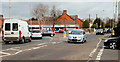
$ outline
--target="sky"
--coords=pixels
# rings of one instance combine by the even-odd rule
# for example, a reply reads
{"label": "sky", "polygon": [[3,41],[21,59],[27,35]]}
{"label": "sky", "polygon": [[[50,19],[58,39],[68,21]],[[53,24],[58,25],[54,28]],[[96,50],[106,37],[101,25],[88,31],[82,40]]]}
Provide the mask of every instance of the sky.
{"label": "sky", "polygon": [[[114,7],[112,7],[116,4],[112,2],[115,2],[115,0],[96,0],[98,1],[94,0],[68,0],[70,1],[66,0],[43,0],[45,1],[41,0],[28,0],[30,1],[26,0],[11,0],[12,4],[11,2],[12,6],[11,7],[12,18],[24,19],[28,19],[32,17],[34,17],[31,12],[36,6],[42,3],[43,4],[45,4],[49,6],[50,9],[53,5],[57,5],[55,6],[62,11],[65,10],[67,10],[67,14],[70,15],[78,15],[79,18],[82,19],[84,18],[87,19],[90,13],[92,19],[94,19],[96,14],[98,14],[98,17],[103,18],[109,17],[112,18],[114,17],[114,9],[113,11]],[[0,14],[3,14],[5,18],[6,17],[9,17],[9,0],[1,0],[0,7]]]}

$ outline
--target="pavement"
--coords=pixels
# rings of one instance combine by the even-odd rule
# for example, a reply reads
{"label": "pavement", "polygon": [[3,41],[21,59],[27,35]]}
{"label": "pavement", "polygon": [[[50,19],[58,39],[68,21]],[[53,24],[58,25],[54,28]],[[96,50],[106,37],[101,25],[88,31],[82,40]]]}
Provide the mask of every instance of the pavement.
{"label": "pavement", "polygon": [[[0,53],[3,56],[0,56],[2,58],[3,62],[5,61],[3,60],[16,60],[15,62],[17,62],[19,60],[27,60],[27,62],[30,62],[32,59],[33,61],[34,62],[34,60],[58,60],[56,61],[61,60],[77,60],[81,62],[81,61],[84,62],[98,61],[101,60],[106,61],[104,62],[108,61],[110,62],[111,61],[115,62],[116,61],[119,59],[119,50],[105,49],[104,50],[104,46],[103,44],[104,40],[101,39],[105,37],[105,35],[95,35],[94,33],[90,34],[92,33],[87,33],[87,42],[85,43],[67,43],[67,38],[69,37],[63,37],[63,34],[61,33],[56,34],[54,37],[50,37],[48,36],[42,38],[44,39],[36,39],[31,41],[33,42],[21,44],[0,44],[2,45],[2,49]],[[21,61],[24,62],[26,61]],[[15,61],[11,61],[13,62]]]}

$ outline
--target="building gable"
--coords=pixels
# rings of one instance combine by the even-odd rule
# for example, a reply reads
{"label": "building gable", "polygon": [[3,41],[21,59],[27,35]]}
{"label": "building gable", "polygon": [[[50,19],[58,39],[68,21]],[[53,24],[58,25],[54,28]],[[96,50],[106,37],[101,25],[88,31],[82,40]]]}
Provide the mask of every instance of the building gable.
{"label": "building gable", "polygon": [[64,10],[62,15],[58,17],[57,21],[73,21],[73,19],[68,15],[66,10]]}

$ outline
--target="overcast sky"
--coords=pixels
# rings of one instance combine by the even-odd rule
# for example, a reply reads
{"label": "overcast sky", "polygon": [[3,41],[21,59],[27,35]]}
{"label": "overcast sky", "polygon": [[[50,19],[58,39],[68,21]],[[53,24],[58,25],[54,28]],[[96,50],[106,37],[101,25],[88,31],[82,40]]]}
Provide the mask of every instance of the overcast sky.
{"label": "overcast sky", "polygon": [[[44,4],[48,5],[50,8],[54,5],[62,11],[65,10],[67,10],[67,13],[70,15],[78,15],[78,17],[82,19],[82,18],[86,18],[84,19],[88,18],[90,12],[91,18],[93,18],[94,19],[96,14],[98,14],[98,17],[103,18],[104,18],[108,17],[113,18],[113,13],[114,15],[113,11],[114,7],[112,7],[116,4],[112,4],[114,3],[112,2],[116,0],[108,0],[104,1],[100,0],[94,1],[96,0],[68,0],[70,1],[66,0],[58,0],[60,1],[56,0],[43,0],[45,1],[39,0],[28,0],[30,1],[26,0],[12,0],[12,17],[14,17],[12,18],[27,19],[31,17],[35,17],[31,14],[31,10],[41,3]],[[1,3],[0,4],[0,9],[3,9],[1,10],[0,10],[0,14],[3,14],[5,18],[6,17],[9,17],[9,0],[0,0],[3,2]],[[75,2],[72,2],[73,1]]]}

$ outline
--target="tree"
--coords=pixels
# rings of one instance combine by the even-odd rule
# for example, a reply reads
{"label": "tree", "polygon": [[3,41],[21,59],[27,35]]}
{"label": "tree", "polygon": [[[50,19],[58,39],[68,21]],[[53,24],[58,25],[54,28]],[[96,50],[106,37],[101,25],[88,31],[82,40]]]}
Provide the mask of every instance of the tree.
{"label": "tree", "polygon": [[57,19],[60,15],[62,13],[59,9],[58,10],[54,4],[50,12],[50,14],[52,18],[51,23],[52,21],[53,27],[53,32],[54,30],[55,23],[56,25],[58,21],[57,20]]}
{"label": "tree", "polygon": [[89,23],[86,19],[83,23],[83,28],[89,28]]}
{"label": "tree", "polygon": [[97,18],[95,19],[93,24],[95,24],[99,27],[96,28],[100,29],[98,28],[104,28],[104,22],[99,18]]}
{"label": "tree", "polygon": [[105,25],[105,28],[109,28],[113,27],[113,26],[115,22],[113,19],[108,19]]}
{"label": "tree", "polygon": [[90,27],[93,28],[97,28],[97,26],[98,25],[94,24]]}
{"label": "tree", "polygon": [[117,27],[119,27],[120,29],[120,20],[117,25]]}
{"label": "tree", "polygon": [[[43,16],[48,15],[48,6],[43,4],[39,4],[36,8],[33,9],[32,14],[38,19],[38,23],[39,23],[41,29],[41,25],[42,21],[45,17]],[[43,22],[44,22],[44,21],[43,20]]]}

